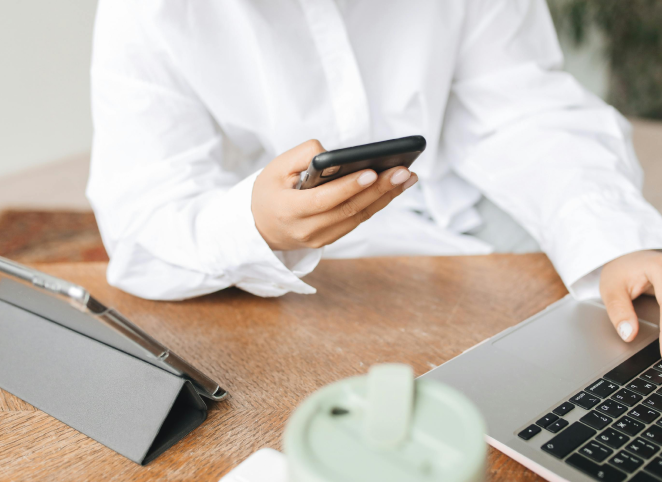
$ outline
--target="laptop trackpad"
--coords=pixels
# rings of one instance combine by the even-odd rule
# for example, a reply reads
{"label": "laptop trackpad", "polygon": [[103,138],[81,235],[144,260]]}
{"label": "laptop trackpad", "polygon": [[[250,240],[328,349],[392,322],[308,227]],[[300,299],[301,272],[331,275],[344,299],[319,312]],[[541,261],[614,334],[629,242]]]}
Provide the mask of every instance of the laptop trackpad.
{"label": "laptop trackpad", "polygon": [[534,319],[499,338],[492,343],[495,348],[532,364],[565,380],[580,383],[593,374],[600,375],[617,360],[626,354],[641,349],[658,336],[658,326],[641,320],[639,334],[634,342],[627,344],[620,339],[612,325],[604,308],[586,303],[564,303],[559,308]]}

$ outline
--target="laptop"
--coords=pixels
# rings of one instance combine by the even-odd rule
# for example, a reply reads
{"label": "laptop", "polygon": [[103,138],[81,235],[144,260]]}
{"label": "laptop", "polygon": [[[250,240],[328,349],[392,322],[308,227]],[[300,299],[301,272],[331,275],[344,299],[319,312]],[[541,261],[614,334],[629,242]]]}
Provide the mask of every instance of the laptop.
{"label": "laptop", "polygon": [[531,318],[481,343],[423,376],[456,388],[473,400],[484,416],[488,426],[487,443],[550,481],[568,481],[645,482],[662,481],[662,362],[659,343],[659,309],[653,297],[643,297],[635,303],[640,322],[639,333],[634,342],[626,343],[619,338],[603,306],[596,302],[579,302],[567,296]]}

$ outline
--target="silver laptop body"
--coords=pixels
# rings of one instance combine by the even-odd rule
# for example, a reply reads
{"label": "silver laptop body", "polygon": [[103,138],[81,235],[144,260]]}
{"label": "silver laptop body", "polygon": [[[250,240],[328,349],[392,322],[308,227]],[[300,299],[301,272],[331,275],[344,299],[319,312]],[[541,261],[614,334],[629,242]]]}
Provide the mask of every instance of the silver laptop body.
{"label": "silver laptop body", "polygon": [[[567,296],[531,318],[483,342],[423,376],[457,388],[475,402],[484,416],[488,426],[487,442],[548,480],[586,481],[603,480],[599,474],[591,476],[568,464],[568,458],[587,443],[583,443],[567,456],[559,459],[542,450],[543,446],[591,411],[577,406],[562,417],[568,422],[568,426],[555,434],[543,429],[527,441],[520,438],[518,434],[591,385],[620,364],[659,338],[659,327],[651,321],[659,321],[659,309],[653,298],[644,297],[636,308],[641,319],[639,333],[635,341],[628,344],[620,339],[608,318],[605,308],[597,303],[579,302]],[[613,453],[599,465],[614,465],[608,461],[621,449],[613,449]],[[644,460],[644,467],[662,453],[661,449],[655,456]],[[613,472],[608,469],[602,475],[606,481]],[[628,481],[634,474],[624,472]],[[633,408],[627,405],[625,415]],[[602,430],[595,430],[597,438]]]}

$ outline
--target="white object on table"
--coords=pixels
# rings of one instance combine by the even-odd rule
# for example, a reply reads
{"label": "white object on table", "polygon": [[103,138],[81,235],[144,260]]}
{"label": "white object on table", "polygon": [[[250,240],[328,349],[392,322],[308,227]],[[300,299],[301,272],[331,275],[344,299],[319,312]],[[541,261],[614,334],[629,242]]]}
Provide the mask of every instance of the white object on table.
{"label": "white object on table", "polygon": [[219,482],[287,482],[287,467],[285,455],[273,449],[264,448],[259,450],[251,455],[234,469],[221,479]]}

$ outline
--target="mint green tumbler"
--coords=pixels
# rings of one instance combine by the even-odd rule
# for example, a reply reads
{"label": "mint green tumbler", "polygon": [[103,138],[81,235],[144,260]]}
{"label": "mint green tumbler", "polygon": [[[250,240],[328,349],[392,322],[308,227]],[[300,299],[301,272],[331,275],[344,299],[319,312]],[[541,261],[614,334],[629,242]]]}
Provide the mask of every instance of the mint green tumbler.
{"label": "mint green tumbler", "polygon": [[368,375],[349,378],[324,387],[304,401],[290,417],[284,435],[284,446],[289,473],[288,482],[477,482],[485,479],[486,446],[484,439],[485,427],[482,417],[471,401],[456,390],[429,380],[415,380],[411,366],[396,364],[384,364],[372,367]]}

